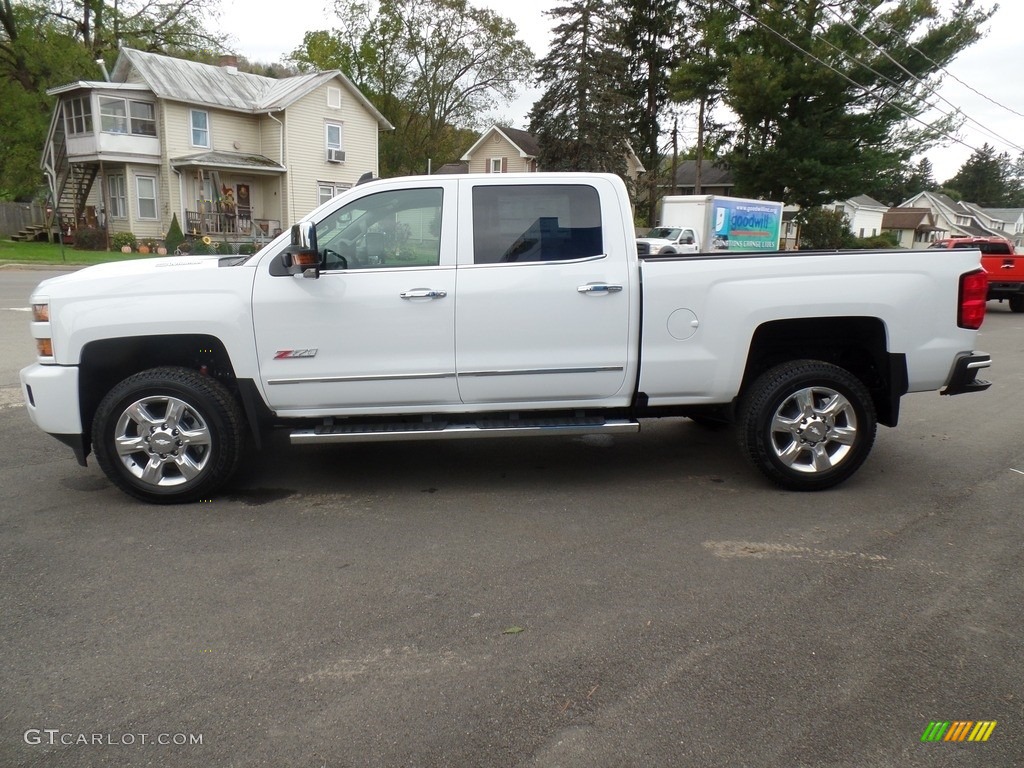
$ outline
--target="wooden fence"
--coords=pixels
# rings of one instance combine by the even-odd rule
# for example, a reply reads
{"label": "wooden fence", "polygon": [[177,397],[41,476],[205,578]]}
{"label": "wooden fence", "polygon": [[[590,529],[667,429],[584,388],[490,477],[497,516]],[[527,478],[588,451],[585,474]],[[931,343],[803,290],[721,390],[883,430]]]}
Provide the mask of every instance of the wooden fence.
{"label": "wooden fence", "polygon": [[44,224],[44,207],[38,203],[24,203],[0,202],[0,238],[8,239],[26,227],[34,224],[40,226]]}

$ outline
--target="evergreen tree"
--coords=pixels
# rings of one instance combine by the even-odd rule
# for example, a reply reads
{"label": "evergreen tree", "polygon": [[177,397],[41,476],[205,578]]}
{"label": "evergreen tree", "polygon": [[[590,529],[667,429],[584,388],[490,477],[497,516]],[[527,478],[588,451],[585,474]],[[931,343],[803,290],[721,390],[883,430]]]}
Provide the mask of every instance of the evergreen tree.
{"label": "evergreen tree", "polygon": [[696,108],[696,139],[693,154],[697,169],[696,192],[700,193],[702,172],[718,155],[725,138],[725,125],[716,121],[715,114],[724,97],[728,74],[738,54],[734,47],[734,38],[740,15],[736,7],[713,0],[693,0],[687,4],[683,24],[686,42],[679,65],[671,75],[670,86],[673,99],[680,103],[694,104]]}
{"label": "evergreen tree", "polygon": [[645,189],[641,196],[646,202],[646,220],[653,223],[657,202],[657,186],[659,182],[661,125],[670,98],[669,87],[669,75],[678,62],[682,31],[678,0],[622,0],[624,16],[619,32],[619,44],[624,51],[629,51],[626,60],[626,77],[623,89],[635,108],[626,112],[631,144],[647,171]]}
{"label": "evergreen tree", "polygon": [[626,60],[617,44],[617,31],[623,27],[618,5],[598,0],[571,0],[570,4],[553,8],[547,14],[558,21],[549,53],[539,63],[538,83],[546,89],[530,111],[530,131],[537,136],[540,147],[539,164],[545,170],[607,171],[624,175],[626,170],[627,112],[635,108],[624,90]]}
{"label": "evergreen tree", "polygon": [[863,193],[866,179],[882,177],[901,167],[952,128],[952,117],[927,127],[913,119],[929,109],[922,98],[928,91],[927,79],[980,37],[979,27],[993,12],[976,7],[974,0],[958,0],[948,19],[940,16],[934,3],[914,0],[859,0],[855,3],[823,3],[812,0],[728,0],[744,13],[734,42],[741,53],[733,58],[726,81],[725,102],[740,119],[730,158],[739,194],[768,197],[806,206]]}
{"label": "evergreen tree", "polygon": [[945,182],[945,186],[956,190],[963,200],[985,207],[1002,207],[1010,205],[1012,196],[1011,163],[1008,155],[997,156],[994,148],[986,143],[980,149],[975,151],[960,168],[955,176]]}

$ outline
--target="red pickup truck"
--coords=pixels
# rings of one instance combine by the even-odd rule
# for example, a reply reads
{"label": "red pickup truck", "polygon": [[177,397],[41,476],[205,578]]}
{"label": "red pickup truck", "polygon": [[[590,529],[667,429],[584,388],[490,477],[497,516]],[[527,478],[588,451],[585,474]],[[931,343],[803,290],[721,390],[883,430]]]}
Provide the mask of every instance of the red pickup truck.
{"label": "red pickup truck", "polygon": [[995,237],[960,237],[939,240],[931,244],[930,248],[978,249],[982,255],[981,263],[988,276],[988,300],[1008,300],[1011,311],[1018,313],[1024,312],[1024,255],[1016,255],[1013,243],[1005,238]]}

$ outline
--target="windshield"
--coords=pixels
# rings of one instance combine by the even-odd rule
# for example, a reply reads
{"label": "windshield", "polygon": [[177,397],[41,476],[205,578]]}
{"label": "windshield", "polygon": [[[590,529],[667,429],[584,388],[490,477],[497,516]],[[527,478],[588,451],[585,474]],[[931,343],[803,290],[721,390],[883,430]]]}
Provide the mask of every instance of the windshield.
{"label": "windshield", "polygon": [[678,238],[681,232],[680,228],[659,227],[651,229],[648,235],[649,238],[660,239],[674,240]]}

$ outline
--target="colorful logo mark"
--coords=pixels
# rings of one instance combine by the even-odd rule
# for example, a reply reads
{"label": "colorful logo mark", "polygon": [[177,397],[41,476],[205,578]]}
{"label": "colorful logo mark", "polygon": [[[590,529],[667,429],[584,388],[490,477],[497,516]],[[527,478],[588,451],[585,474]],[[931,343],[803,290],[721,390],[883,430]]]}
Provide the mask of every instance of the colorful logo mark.
{"label": "colorful logo mark", "polygon": [[997,725],[997,721],[931,721],[921,736],[921,742],[936,742],[940,741],[955,742],[969,741],[974,742],[983,742],[988,740]]}

